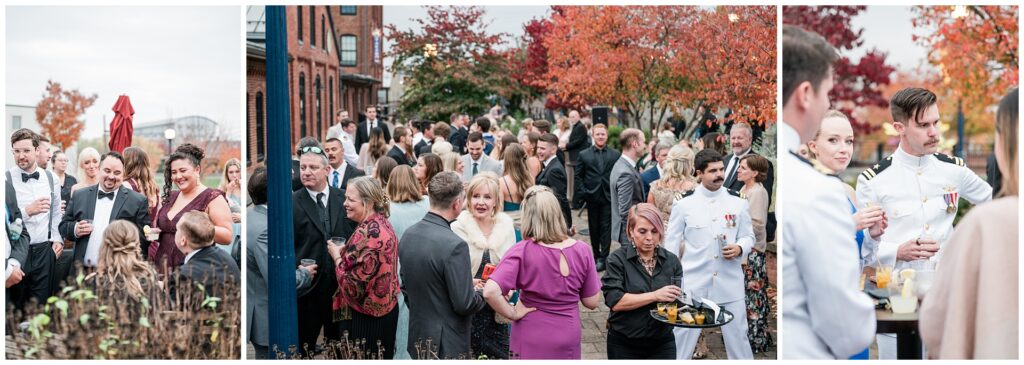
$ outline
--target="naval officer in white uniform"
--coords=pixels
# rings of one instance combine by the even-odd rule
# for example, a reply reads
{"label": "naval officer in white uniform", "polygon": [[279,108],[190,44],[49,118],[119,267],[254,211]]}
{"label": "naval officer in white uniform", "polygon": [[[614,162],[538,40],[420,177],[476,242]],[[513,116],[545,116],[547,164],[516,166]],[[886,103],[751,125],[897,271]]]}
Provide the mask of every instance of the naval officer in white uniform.
{"label": "naval officer in white uniform", "polygon": [[828,94],[833,84],[831,64],[838,58],[835,49],[819,35],[785,24],[783,31],[783,123],[779,124],[780,200],[782,254],[780,258],[783,278],[782,295],[782,353],[785,359],[846,359],[868,347],[875,332],[874,307],[870,298],[858,289],[860,269],[854,224],[841,182],[816,170],[795,152],[800,145],[812,139],[830,105]]}
{"label": "naval officer in white uniform", "polygon": [[[890,102],[893,125],[900,136],[900,144],[894,153],[863,172],[858,178],[856,189],[857,200],[861,205],[876,204],[883,208],[890,224],[878,241],[866,237],[864,242],[865,266],[875,266],[877,262],[894,268],[894,277],[898,277],[898,271],[909,267],[911,261],[928,260],[938,262],[942,254],[941,246],[952,232],[959,197],[976,204],[991,200],[992,187],[964,165],[963,159],[937,153],[940,117],[935,93],[921,88],[905,88],[894,94]],[[894,334],[885,334],[878,337],[879,359],[896,359],[896,343]]]}
{"label": "naval officer in white uniform", "polygon": [[[721,154],[711,149],[705,149],[696,154],[694,162],[700,184],[693,190],[684,194],[673,203],[667,234],[666,247],[672,252],[680,253],[683,270],[683,282],[681,287],[691,292],[695,289],[707,289],[707,298],[735,315],[733,320],[721,328],[729,359],[752,359],[753,355],[747,336],[745,293],[745,277],[742,265],[753,246],[754,235],[747,201],[737,192],[723,187],[725,166]],[[674,328],[678,359],[690,359],[701,333],[701,329]]]}

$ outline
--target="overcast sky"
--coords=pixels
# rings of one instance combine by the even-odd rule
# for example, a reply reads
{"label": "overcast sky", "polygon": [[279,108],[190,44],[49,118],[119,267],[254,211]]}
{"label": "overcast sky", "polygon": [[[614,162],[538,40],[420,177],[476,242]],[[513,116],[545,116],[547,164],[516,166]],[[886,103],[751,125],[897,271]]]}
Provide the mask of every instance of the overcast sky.
{"label": "overcast sky", "polygon": [[240,139],[243,105],[243,46],[241,8],[237,6],[209,7],[6,7],[6,103],[35,106],[42,97],[48,78],[58,82],[67,89],[77,89],[87,94],[98,93],[97,101],[86,113],[86,127],[82,138],[100,137],[105,114],[108,125],[114,115],[111,109],[120,94],[128,94],[135,110],[134,121],[136,125],[150,121],[190,115],[202,115],[217,121],[223,132]]}
{"label": "overcast sky", "polygon": [[912,40],[912,34],[923,34],[922,30],[915,30],[912,24],[912,20],[916,15],[909,6],[868,6],[866,10],[855,17],[851,20],[854,29],[860,28],[864,30],[862,37],[864,44],[860,47],[849,52],[852,60],[857,60],[872,48],[876,48],[888,54],[887,62],[899,70],[912,71],[920,65],[924,65],[931,68],[927,63],[927,50]]}
{"label": "overcast sky", "polygon": [[[506,33],[512,35],[507,41],[515,41],[523,35],[523,25],[531,19],[546,17],[550,10],[550,6],[484,6],[485,12],[484,19],[490,22],[487,30],[489,34]],[[406,30],[419,25],[411,19],[427,19],[427,12],[424,7],[416,6],[384,6],[383,11],[383,23],[388,24],[393,24],[400,30]],[[390,85],[390,74],[385,67],[384,86]],[[391,42],[386,40],[384,49],[390,49]],[[390,66],[391,58],[385,58],[385,66]]]}

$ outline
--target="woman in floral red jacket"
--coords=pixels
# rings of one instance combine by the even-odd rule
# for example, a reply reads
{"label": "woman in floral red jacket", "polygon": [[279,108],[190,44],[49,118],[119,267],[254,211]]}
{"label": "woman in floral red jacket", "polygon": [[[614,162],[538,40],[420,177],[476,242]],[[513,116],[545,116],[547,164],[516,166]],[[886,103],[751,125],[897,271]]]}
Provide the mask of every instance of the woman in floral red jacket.
{"label": "woman in floral red jacket", "polygon": [[351,180],[347,187],[344,205],[348,217],[359,224],[344,246],[338,246],[328,243],[328,250],[334,261],[339,290],[334,299],[335,320],[351,320],[349,339],[365,339],[366,349],[372,358],[392,359],[395,351],[395,337],[398,319],[397,296],[399,292],[398,271],[398,240],[387,218],[389,214],[389,203],[385,192],[377,181],[369,177],[362,177]]}

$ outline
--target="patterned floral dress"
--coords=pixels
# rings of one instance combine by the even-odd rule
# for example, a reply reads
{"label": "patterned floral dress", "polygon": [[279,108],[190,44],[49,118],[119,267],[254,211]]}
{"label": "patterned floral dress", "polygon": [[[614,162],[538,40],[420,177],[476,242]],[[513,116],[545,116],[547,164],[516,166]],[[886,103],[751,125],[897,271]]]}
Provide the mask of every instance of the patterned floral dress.
{"label": "patterned floral dress", "polygon": [[399,288],[398,277],[398,241],[388,219],[382,215],[375,213],[358,225],[342,252],[341,262],[336,268],[339,290],[334,299],[333,307],[336,319],[352,319],[352,332],[349,339],[366,339],[367,348],[372,354],[377,352],[376,342],[381,341],[383,358],[392,359],[394,352],[398,318],[397,309]]}

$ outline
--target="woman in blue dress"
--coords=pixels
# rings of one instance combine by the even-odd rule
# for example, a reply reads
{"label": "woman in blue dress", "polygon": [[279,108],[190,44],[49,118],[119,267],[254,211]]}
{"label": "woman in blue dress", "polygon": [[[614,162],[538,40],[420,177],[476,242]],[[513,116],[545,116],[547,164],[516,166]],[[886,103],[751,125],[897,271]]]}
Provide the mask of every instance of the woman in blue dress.
{"label": "woman in blue dress", "polygon": [[[830,110],[825,115],[817,135],[807,145],[816,168],[823,172],[837,177],[847,169],[852,158],[854,140],[854,136],[850,121],[846,115],[836,110]],[[870,253],[865,251],[863,244],[866,230],[874,239],[878,239],[882,234],[887,226],[887,218],[881,208],[874,202],[857,202],[854,189],[848,184],[843,184],[856,226],[855,236],[862,269],[865,276],[872,276],[873,267],[863,259]],[[850,359],[865,360],[869,358],[869,350],[866,349],[860,353]]]}
{"label": "woman in blue dress", "polygon": [[534,185],[534,181],[528,167],[527,162],[528,157],[524,149],[517,143],[511,143],[503,150],[503,175],[500,180],[502,200],[502,210],[513,219],[515,230],[516,242],[522,241],[520,226],[520,205],[526,190]]}

